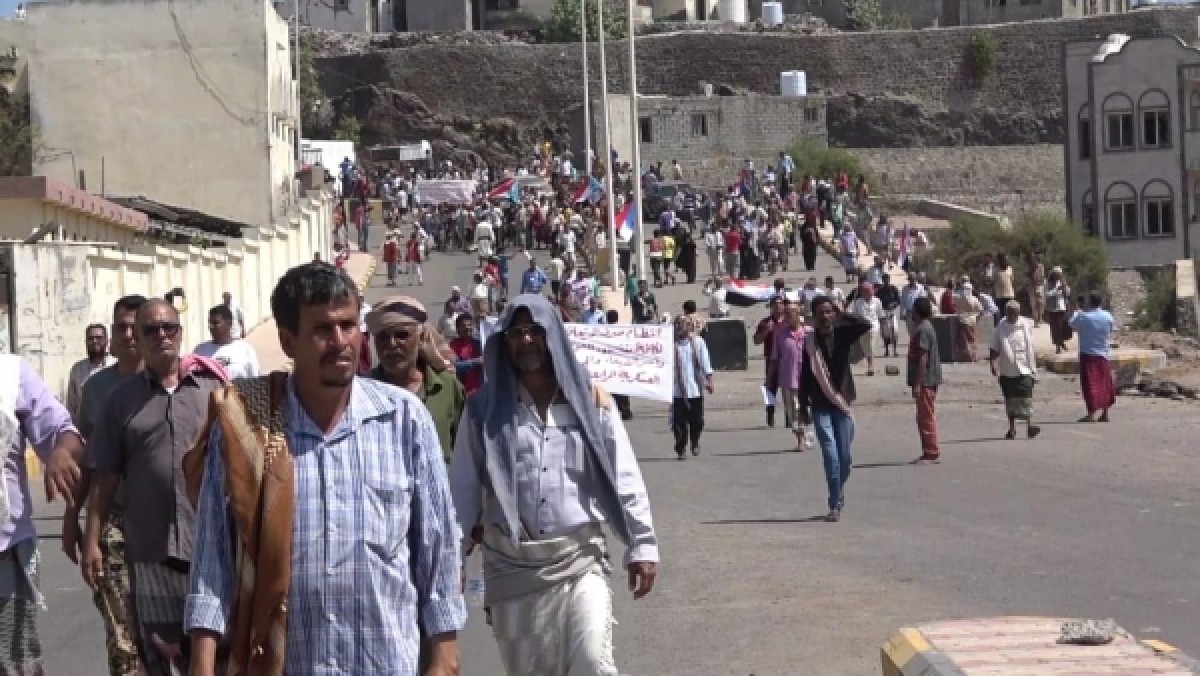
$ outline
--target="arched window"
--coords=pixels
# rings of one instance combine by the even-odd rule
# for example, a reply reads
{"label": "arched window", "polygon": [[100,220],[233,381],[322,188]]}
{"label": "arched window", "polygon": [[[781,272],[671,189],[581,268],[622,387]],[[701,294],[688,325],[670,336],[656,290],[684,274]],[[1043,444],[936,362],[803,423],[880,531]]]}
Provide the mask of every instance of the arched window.
{"label": "arched window", "polygon": [[1107,218],[1107,233],[1109,239],[1131,239],[1136,238],[1138,233],[1137,222],[1137,194],[1134,188],[1127,183],[1119,182],[1109,186],[1105,193],[1105,207]]}
{"label": "arched window", "polygon": [[1169,184],[1164,181],[1155,179],[1149,182],[1143,187],[1141,198],[1144,217],[1144,234],[1148,237],[1175,237],[1174,211],[1173,206],[1173,191]]}
{"label": "arched window", "polygon": [[1089,189],[1083,193],[1080,217],[1084,234],[1091,236],[1095,236],[1097,234],[1095,205],[1093,192]]}
{"label": "arched window", "polygon": [[1085,103],[1080,108],[1077,117],[1078,140],[1079,146],[1079,158],[1083,160],[1091,159],[1094,142],[1092,127],[1090,105]]}
{"label": "arched window", "polygon": [[1134,108],[1132,100],[1124,94],[1111,94],[1104,100],[1103,109],[1105,124],[1105,149],[1111,151],[1131,150],[1135,148],[1134,123]]}
{"label": "arched window", "polygon": [[1139,100],[1138,105],[1139,113],[1142,125],[1141,138],[1141,146],[1146,149],[1169,148],[1171,144],[1170,129],[1170,101],[1166,94],[1160,90],[1152,89],[1144,93]]}
{"label": "arched window", "polygon": [[1200,91],[1193,91],[1190,97],[1189,101],[1190,115],[1189,113],[1190,128],[1194,130],[1200,130]]}

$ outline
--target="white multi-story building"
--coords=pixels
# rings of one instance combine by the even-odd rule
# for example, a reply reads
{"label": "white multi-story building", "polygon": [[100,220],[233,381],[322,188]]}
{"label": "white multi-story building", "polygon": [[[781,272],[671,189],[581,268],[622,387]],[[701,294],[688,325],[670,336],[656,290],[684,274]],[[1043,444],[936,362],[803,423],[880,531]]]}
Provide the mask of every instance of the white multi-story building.
{"label": "white multi-story building", "polygon": [[1132,39],[1125,35],[1112,35],[1107,38],[1069,43],[1064,48],[1064,114],[1067,130],[1064,146],[1069,215],[1088,233],[1102,238],[1112,267],[1153,266],[1193,257],[1200,243],[1200,50],[1173,36]]}

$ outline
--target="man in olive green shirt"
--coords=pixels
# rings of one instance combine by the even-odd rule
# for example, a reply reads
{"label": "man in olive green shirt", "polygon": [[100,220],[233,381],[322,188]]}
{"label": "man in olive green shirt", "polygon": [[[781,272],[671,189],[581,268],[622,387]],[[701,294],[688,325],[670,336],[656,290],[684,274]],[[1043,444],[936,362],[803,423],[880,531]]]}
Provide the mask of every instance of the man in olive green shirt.
{"label": "man in olive green shirt", "polygon": [[366,317],[367,326],[374,343],[380,364],[370,374],[375,379],[410,391],[420,398],[430,413],[436,427],[444,458],[449,463],[455,440],[455,434],[466,400],[465,391],[437,343],[436,333],[429,328],[426,308],[416,299],[405,296],[394,296],[377,303]]}

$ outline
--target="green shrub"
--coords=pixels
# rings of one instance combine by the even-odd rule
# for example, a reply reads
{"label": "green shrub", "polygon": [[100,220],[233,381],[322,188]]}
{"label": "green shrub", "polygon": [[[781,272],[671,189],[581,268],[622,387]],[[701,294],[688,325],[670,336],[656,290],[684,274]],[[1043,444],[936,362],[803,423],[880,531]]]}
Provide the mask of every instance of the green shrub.
{"label": "green shrub", "polygon": [[986,32],[976,32],[970,39],[967,50],[967,57],[968,77],[975,82],[981,82],[995,72],[997,54],[997,44],[993,34]]}
{"label": "green shrub", "polygon": [[1176,328],[1176,279],[1174,267],[1167,267],[1154,273],[1146,282],[1145,295],[1136,304],[1134,310],[1135,316],[1132,325],[1134,329],[1152,331],[1163,331]]}
{"label": "green shrub", "polygon": [[797,140],[790,145],[787,151],[795,163],[795,175],[798,182],[805,175],[832,179],[839,170],[844,171],[850,176],[852,188],[859,175],[865,175],[873,195],[878,193],[878,184],[872,173],[858,157],[845,149],[826,147],[810,140]]}
{"label": "green shrub", "polygon": [[[1084,235],[1079,227],[1065,218],[1044,214],[1033,214],[1023,218],[1008,231],[995,224],[972,224],[954,223],[950,228],[929,232],[932,248],[930,255],[917,258],[918,268],[941,275],[932,281],[940,283],[945,276],[967,274],[976,277],[982,269],[984,257],[988,254],[1007,253],[1013,268],[1015,287],[1024,289],[1030,255],[1038,253],[1047,271],[1056,265],[1062,268],[1074,295],[1081,295],[1091,290],[1103,292],[1107,289],[1108,264],[1104,247],[1098,239]],[[942,261],[936,270],[931,269],[932,259]]]}
{"label": "green shrub", "polygon": [[[551,10],[551,16],[543,25],[540,37],[542,43],[578,43],[581,37],[580,4],[579,0],[554,0]],[[605,35],[607,39],[621,40],[627,36],[628,20],[627,3],[623,1],[605,0],[587,0],[587,29],[589,42],[599,41],[597,2],[605,2],[604,13]]]}

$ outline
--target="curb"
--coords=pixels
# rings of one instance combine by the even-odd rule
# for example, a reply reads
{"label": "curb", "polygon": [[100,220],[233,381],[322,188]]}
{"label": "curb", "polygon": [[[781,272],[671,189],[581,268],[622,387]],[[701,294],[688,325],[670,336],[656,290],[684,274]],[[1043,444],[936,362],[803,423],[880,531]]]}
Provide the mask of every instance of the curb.
{"label": "curb", "polygon": [[43,468],[42,462],[33,450],[27,449],[25,455],[25,461],[27,478],[31,480],[39,480],[42,478]]}
{"label": "curb", "polygon": [[969,673],[985,673],[996,676],[1032,674],[1039,668],[1050,674],[1066,668],[1071,673],[1119,673],[1113,669],[1119,666],[1124,673],[1200,674],[1200,662],[1167,643],[1157,640],[1134,640],[1125,631],[1112,643],[1099,647],[1063,646],[1057,643],[1059,619],[1027,617],[1004,617],[946,622],[902,628],[893,634],[881,647],[882,676],[965,676]]}

